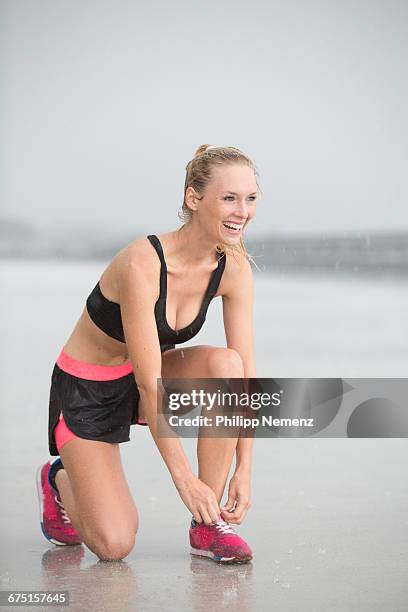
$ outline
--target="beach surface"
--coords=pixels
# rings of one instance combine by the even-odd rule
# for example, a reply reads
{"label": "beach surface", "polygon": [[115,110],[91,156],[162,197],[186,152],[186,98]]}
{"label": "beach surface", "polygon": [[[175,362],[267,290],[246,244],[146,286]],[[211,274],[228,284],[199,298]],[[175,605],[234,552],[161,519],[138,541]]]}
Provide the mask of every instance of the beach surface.
{"label": "beach surface", "polygon": [[[355,610],[402,611],[408,608],[407,565],[408,529],[408,482],[406,476],[408,448],[407,439],[256,439],[254,455],[252,507],[237,531],[247,540],[254,552],[254,561],[248,565],[221,567],[209,560],[190,556],[188,537],[190,515],[179,496],[147,427],[132,426],[130,442],[121,445],[122,462],[141,520],[134,551],[121,562],[101,562],[86,546],[56,547],[41,534],[35,479],[36,468],[49,459],[47,437],[49,383],[55,359],[78,319],[86,299],[105,267],[101,262],[32,261],[8,260],[1,264],[1,414],[0,426],[1,518],[0,590],[69,590],[71,610],[193,610],[197,612],[219,609],[243,611],[282,610],[338,611]],[[407,377],[408,283],[394,281],[257,274],[255,278],[254,330],[258,377],[357,377],[370,378]],[[189,344],[225,345],[220,298],[211,304],[205,326]],[[195,439],[184,439],[183,444],[192,466],[196,469]]]}

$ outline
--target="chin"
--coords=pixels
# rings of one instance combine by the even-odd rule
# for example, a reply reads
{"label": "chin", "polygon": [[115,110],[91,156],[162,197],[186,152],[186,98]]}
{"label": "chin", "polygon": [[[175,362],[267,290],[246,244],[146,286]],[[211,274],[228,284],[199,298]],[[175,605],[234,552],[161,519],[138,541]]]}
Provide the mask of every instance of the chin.
{"label": "chin", "polygon": [[242,232],[239,233],[239,234],[235,236],[223,235],[221,236],[222,242],[233,245],[239,243],[240,241],[240,237],[242,236]]}
{"label": "chin", "polygon": [[240,242],[240,237],[244,235],[242,230],[237,234],[236,235],[225,232],[221,229],[219,232],[219,240],[224,243],[232,245],[236,244]]}

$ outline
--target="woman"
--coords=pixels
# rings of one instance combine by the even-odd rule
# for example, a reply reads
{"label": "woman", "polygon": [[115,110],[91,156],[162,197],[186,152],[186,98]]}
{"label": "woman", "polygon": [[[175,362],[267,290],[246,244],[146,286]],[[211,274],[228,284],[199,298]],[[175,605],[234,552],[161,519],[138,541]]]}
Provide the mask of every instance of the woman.
{"label": "woman", "polygon": [[[186,223],[178,230],[158,236],[152,235],[135,240],[116,255],[89,296],[82,315],[56,361],[52,375],[49,412],[49,452],[58,459],[39,467],[37,474],[42,530],[47,540],[60,545],[85,543],[101,560],[123,559],[133,549],[139,522],[138,513],[123,472],[118,443],[129,441],[130,424],[147,424],[181,498],[192,515],[189,534],[192,553],[226,563],[246,562],[252,559],[252,551],[228,523],[242,523],[250,505],[253,438],[230,438],[199,437],[197,447],[199,475],[193,474],[179,439],[157,437],[157,378],[255,377],[252,323],[252,271],[242,237],[243,231],[254,216],[258,191],[256,166],[237,148],[201,145],[187,166],[181,219]],[[210,300],[221,295],[227,347],[200,346],[176,347],[196,335],[203,324]],[[232,461],[236,453],[236,467],[228,488],[228,500],[224,507],[220,505]]]}

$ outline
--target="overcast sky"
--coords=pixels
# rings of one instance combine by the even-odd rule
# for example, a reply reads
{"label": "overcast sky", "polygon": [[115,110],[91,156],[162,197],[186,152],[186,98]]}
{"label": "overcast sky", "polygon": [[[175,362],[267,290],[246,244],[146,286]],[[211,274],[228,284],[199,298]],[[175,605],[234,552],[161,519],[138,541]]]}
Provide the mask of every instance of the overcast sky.
{"label": "overcast sky", "polygon": [[39,226],[88,227],[93,223],[115,230],[162,232],[178,228],[177,212],[182,202],[186,165],[200,144],[234,145],[249,153],[259,170],[263,193],[248,237],[270,232],[322,232],[408,229],[407,108],[408,2],[391,0],[261,1],[229,2],[89,0],[3,0],[1,4],[1,149],[0,192],[2,214],[25,219]]}

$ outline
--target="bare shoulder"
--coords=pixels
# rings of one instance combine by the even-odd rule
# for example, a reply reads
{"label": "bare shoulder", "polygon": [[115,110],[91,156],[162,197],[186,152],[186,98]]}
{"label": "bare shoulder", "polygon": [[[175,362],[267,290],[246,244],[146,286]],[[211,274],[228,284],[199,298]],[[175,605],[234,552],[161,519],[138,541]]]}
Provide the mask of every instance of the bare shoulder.
{"label": "bare shoulder", "polygon": [[137,239],[120,251],[115,257],[119,290],[126,284],[138,281],[145,283],[145,288],[158,286],[157,278],[160,273],[160,261],[155,250],[147,237],[142,237]]}
{"label": "bare shoulder", "polygon": [[230,298],[235,296],[250,289],[252,285],[252,280],[253,274],[250,262],[246,256],[240,253],[228,254],[226,257],[226,262],[219,293],[224,298]]}
{"label": "bare shoulder", "polygon": [[131,263],[133,264],[139,261],[142,264],[152,263],[158,259],[157,254],[146,235],[135,240],[124,248],[116,255],[119,265],[125,266]]}

